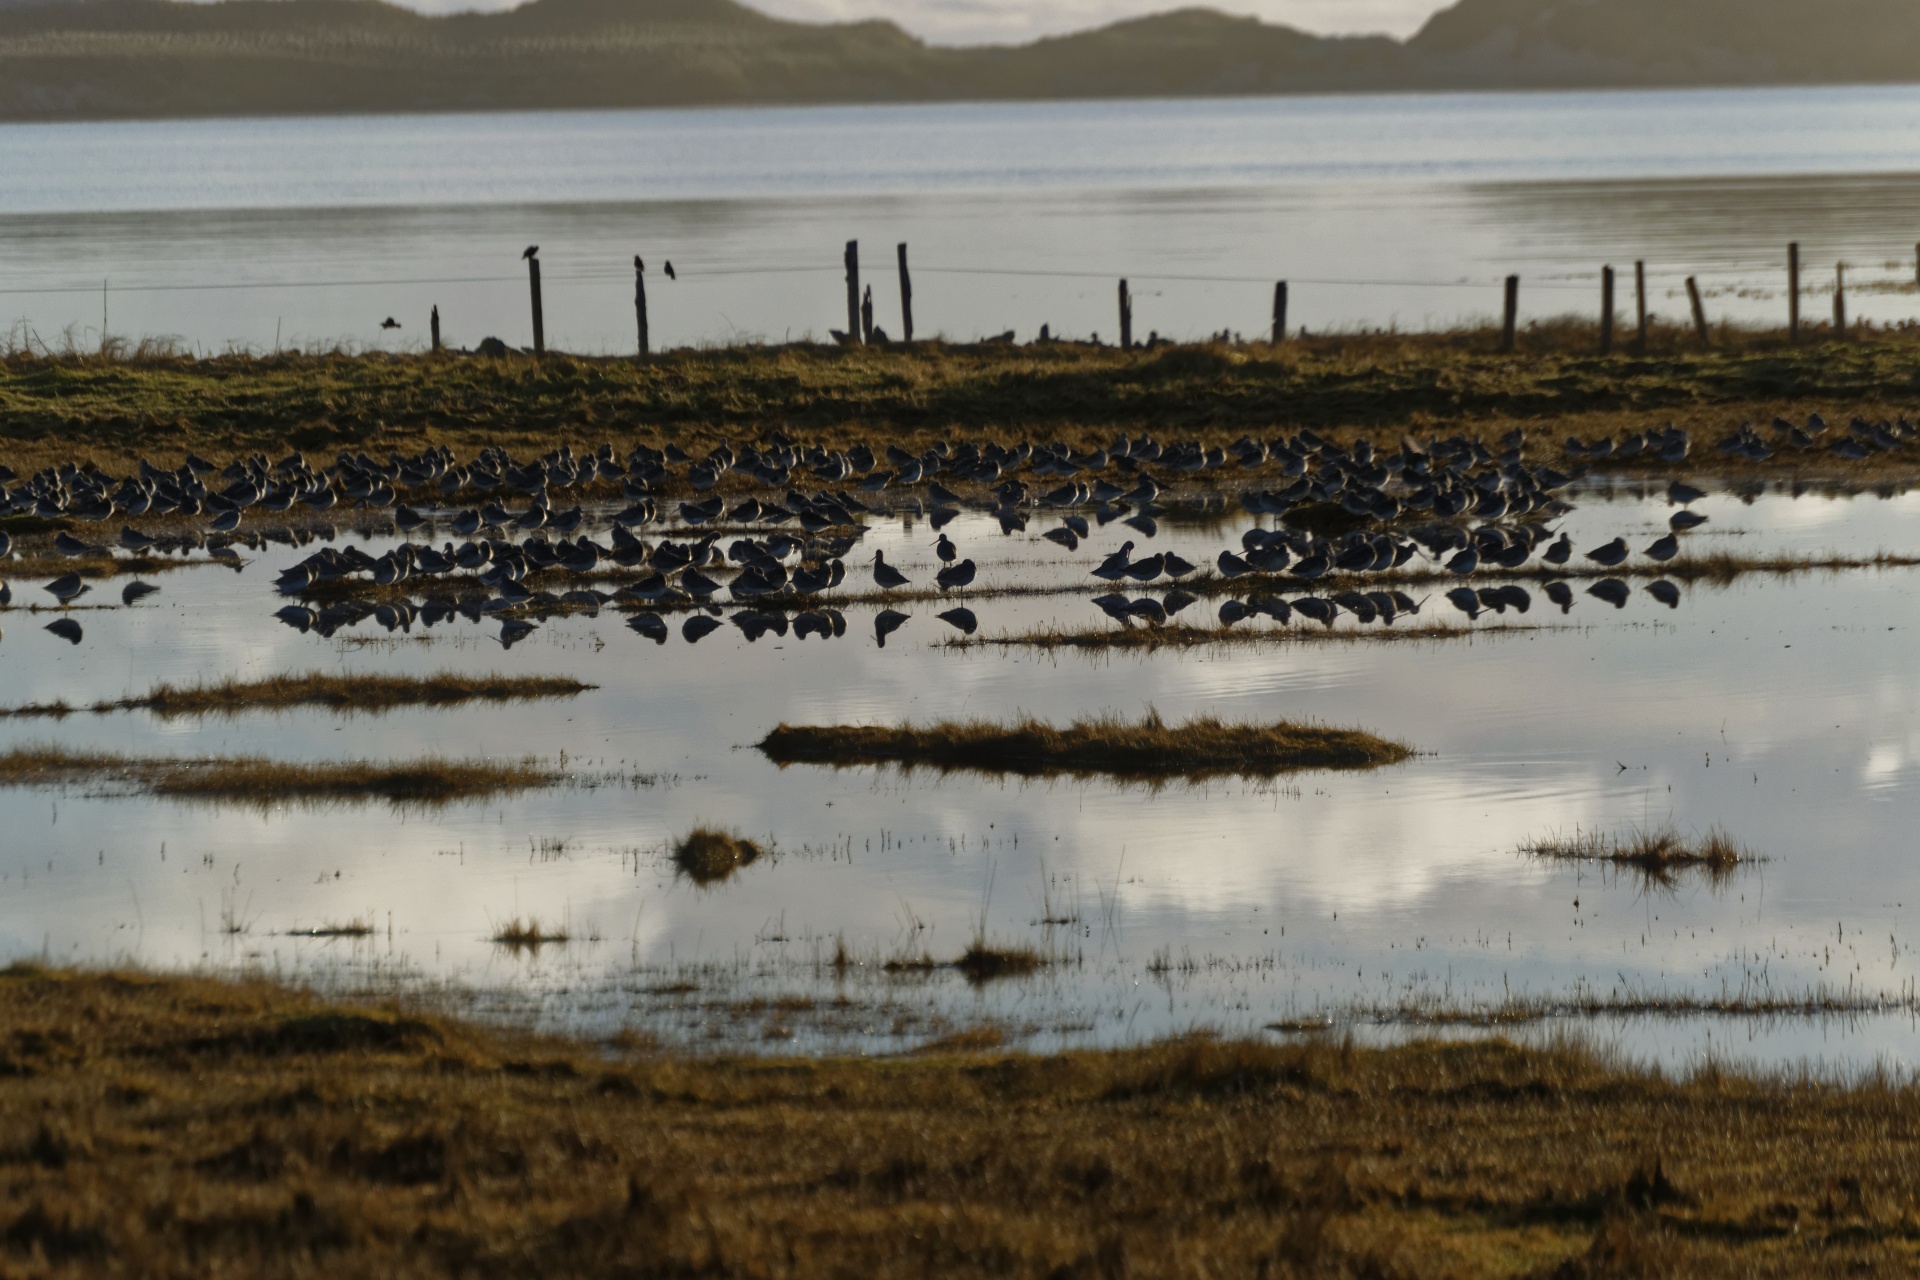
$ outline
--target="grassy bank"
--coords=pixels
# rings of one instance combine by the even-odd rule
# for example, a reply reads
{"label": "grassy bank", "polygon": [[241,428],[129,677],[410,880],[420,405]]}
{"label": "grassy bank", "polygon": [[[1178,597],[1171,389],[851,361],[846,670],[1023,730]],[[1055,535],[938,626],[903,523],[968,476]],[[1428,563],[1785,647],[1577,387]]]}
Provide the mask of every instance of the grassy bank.
{"label": "grassy bank", "polygon": [[1006,723],[977,720],[898,726],[778,726],[758,746],[776,764],[811,763],[850,766],[880,763],[1031,776],[1102,775],[1141,780],[1198,779],[1222,776],[1268,777],[1306,769],[1365,769],[1400,763],[1412,754],[1407,747],[1358,730],[1294,723],[1231,723],[1203,715],[1175,726],[1152,713],[1138,723],[1111,717],[1080,719],[1062,728],[1029,719]]}
{"label": "grassy bank", "polygon": [[378,799],[400,804],[436,804],[508,794],[556,784],[561,775],[529,761],[458,760],[434,757],[405,762],[287,762],[254,757],[172,758],[69,751],[54,746],[16,748],[0,755],[0,787],[101,785],[170,798],[264,804],[280,802],[359,802]]}
{"label": "grassy bank", "polygon": [[474,701],[496,702],[571,697],[595,687],[565,677],[516,677],[442,672],[423,677],[362,674],[311,673],[177,686],[162,682],[143,695],[95,702],[81,709],[60,701],[0,708],[0,718],[60,718],[82,709],[98,714],[144,709],[165,718],[218,715],[234,716],[251,711],[320,707],[340,713],[378,713],[409,707],[451,707]]}
{"label": "grassy bank", "polygon": [[1579,1051],[1528,1051],[1497,1043],[1366,1051],[1313,1042],[1285,1045],[1186,1040],[1126,1051],[1041,1057],[1001,1054],[981,1035],[898,1060],[697,1060],[616,1045],[545,1041],[436,1018],[332,1006],[269,985],[15,969],[0,974],[0,1017],[7,1030],[0,1094],[0,1262],[17,1274],[621,1275],[1614,1277],[1897,1275],[1916,1263],[1920,1091],[1879,1081],[1846,1086],[1703,1071],[1687,1081],[1616,1068]]}
{"label": "grassy bank", "polygon": [[[1081,345],[923,344],[908,350],[799,346],[675,352],[649,360],[307,356],[121,359],[16,355],[0,360],[0,459],[19,470],[82,455],[121,471],[141,454],[176,463],[188,448],[217,459],[252,451],[412,450],[439,443],[467,453],[488,443],[537,454],[562,443],[674,442],[691,451],[725,438],[754,439],[775,428],[808,440],[887,440],[928,445],[963,428],[974,438],[1031,436],[1090,446],[1125,431],[1226,440],[1283,427],[1395,437],[1402,430],[1459,429],[1489,438],[1520,424],[1551,430],[1536,446],[1557,454],[1563,435],[1623,432],[1670,420],[1714,439],[1745,419],[1898,415],[1920,394],[1920,333],[1874,332],[1852,342],[1789,346],[1780,335],[1728,333],[1708,352],[1683,335],[1661,331],[1648,355],[1597,356],[1591,326],[1559,325],[1528,331],[1516,356],[1499,355],[1493,333],[1341,336],[1268,344],[1175,346],[1129,352]],[[1768,464],[1729,463],[1702,447],[1690,469],[1825,467],[1864,474],[1900,463],[1892,457],[1851,464],[1787,454]],[[1615,464],[1623,470],[1658,468],[1649,461]]]}

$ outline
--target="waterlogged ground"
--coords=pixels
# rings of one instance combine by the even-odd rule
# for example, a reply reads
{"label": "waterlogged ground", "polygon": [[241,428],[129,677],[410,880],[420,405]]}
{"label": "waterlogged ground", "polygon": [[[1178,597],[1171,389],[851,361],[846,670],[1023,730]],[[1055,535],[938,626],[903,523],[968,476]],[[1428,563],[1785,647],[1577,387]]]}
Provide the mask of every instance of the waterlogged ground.
{"label": "waterlogged ground", "polygon": [[[1668,608],[1637,577],[1622,608],[1575,590],[1564,613],[1533,583],[1528,613],[1481,614],[1469,638],[1407,643],[1294,642],[1138,652],[951,647],[939,603],[900,604],[912,619],[879,646],[871,606],[845,606],[843,637],[744,636],[731,624],[690,645],[673,613],[664,644],[636,635],[621,612],[551,618],[508,650],[491,620],[388,633],[371,619],[327,639],[282,625],[273,575],[307,552],[264,543],[238,573],[215,565],[153,577],[162,591],[136,607],[76,612],[78,644],[48,633],[37,582],[14,581],[16,607],[0,616],[0,703],[95,702],[174,682],[313,670],[570,674],[599,686],[579,698],[347,718],[316,710],[199,721],[125,714],[0,722],[0,742],[176,755],[256,753],[281,758],[531,755],[564,763],[578,784],[501,801],[406,811],[383,806],[225,808],[118,796],[93,787],[0,792],[0,954],[56,961],[261,970],[346,987],[399,984],[548,1024],[646,1033],[693,1045],[897,1051],[984,1020],[1036,1047],[1125,1041],[1197,1026],[1264,1034],[1269,1024],[1350,1026],[1375,1037],[1421,1029],[1388,1015],[1602,998],[1909,1000],[1919,976],[1920,569],[1873,569],[1685,584]],[[751,745],[775,725],[1145,711],[1307,719],[1362,727],[1418,748],[1411,763],[1379,772],[1161,788],[770,765]],[[985,513],[960,514],[944,530],[978,566],[975,637],[1119,627],[1089,601],[1107,588],[1085,572],[1125,539],[1209,564],[1254,518],[1225,510],[1143,535],[1116,522],[1071,554],[1040,538],[1054,518],[1009,536]],[[1788,1061],[1911,1061],[1918,1042],[1911,1005],[1845,1016],[1560,1018],[1635,1053]],[[1747,555],[1920,553],[1920,496],[1709,495],[1687,551]],[[1534,862],[1516,852],[1530,838],[1582,829],[1624,834],[1670,825],[1689,836],[1720,826],[1764,861],[1717,884]],[[1624,533],[1636,550],[1664,531],[1673,508],[1660,495],[1585,487],[1564,523],[1582,550]],[[728,827],[770,846],[769,856],[704,889],[675,874],[669,841],[701,822]],[[887,971],[887,961],[955,958],[979,935],[1053,957],[1042,976],[973,987],[953,969]],[[925,583],[936,565],[925,518],[872,518],[848,576],[865,590],[871,549]],[[517,952],[490,940],[516,918],[567,932],[567,943]],[[1437,588],[1415,589],[1423,611],[1394,625],[1468,621]],[[359,939],[300,935],[352,921],[372,927]],[[1210,626],[1217,600],[1200,600],[1178,619]],[[118,582],[82,599],[118,602]]]}

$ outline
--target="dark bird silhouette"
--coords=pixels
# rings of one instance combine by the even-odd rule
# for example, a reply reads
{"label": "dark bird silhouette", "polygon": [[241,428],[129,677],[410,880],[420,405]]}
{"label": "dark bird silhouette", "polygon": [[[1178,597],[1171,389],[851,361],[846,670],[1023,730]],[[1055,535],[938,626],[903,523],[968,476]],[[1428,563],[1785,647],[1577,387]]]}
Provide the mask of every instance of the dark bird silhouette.
{"label": "dark bird silhouette", "polygon": [[529,245],[523,252],[522,256],[523,260],[531,260],[536,256],[539,250],[539,245]]}
{"label": "dark bird silhouette", "polygon": [[671,280],[677,279],[676,273],[672,263],[669,260],[664,262],[663,270],[667,278]]}
{"label": "dark bird silhouette", "polygon": [[935,544],[937,557],[944,563],[951,563],[957,558],[957,548],[943,532]]}
{"label": "dark bird silhouette", "polygon": [[976,570],[974,562],[969,559],[939,570],[936,576],[936,583],[943,592],[971,584],[974,579]]}
{"label": "dark bird silhouette", "polygon": [[394,329],[398,329],[402,327],[401,322],[389,315],[380,325],[383,330]]}
{"label": "dark bird silhouette", "polygon": [[635,255],[633,259],[633,263],[636,270],[643,273],[645,269],[643,260],[639,255]]}

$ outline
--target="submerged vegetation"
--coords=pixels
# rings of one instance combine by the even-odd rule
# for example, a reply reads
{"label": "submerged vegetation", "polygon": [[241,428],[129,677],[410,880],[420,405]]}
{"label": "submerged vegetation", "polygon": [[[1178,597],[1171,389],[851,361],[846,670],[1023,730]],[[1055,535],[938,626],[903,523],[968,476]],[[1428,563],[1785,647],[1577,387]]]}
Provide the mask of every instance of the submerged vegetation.
{"label": "submerged vegetation", "polygon": [[1008,724],[979,720],[939,722],[922,726],[778,726],[757,746],[777,764],[812,763],[845,766],[881,763],[1032,776],[1063,775],[1107,775],[1135,779],[1198,779],[1222,776],[1268,777],[1307,769],[1365,769],[1400,763],[1411,756],[1410,748],[1358,730],[1285,722],[1263,724],[1226,722],[1206,715],[1172,726],[1152,712],[1143,720],[1129,723],[1112,716],[1081,719],[1062,729],[1029,718]]}
{"label": "submerged vegetation", "polygon": [[495,944],[515,952],[528,951],[536,952],[548,945],[564,945],[570,941],[570,932],[563,927],[543,925],[537,918],[514,917],[495,928],[490,940]]}
{"label": "submerged vegetation", "polygon": [[889,1059],[682,1058],[629,1042],[577,1043],[419,1014],[337,1005],[267,984],[14,968],[0,975],[0,1019],[8,1027],[0,1101],[0,1260],[29,1273],[485,1275],[1243,1276],[1540,1277],[1903,1274],[1911,1265],[1920,1168],[1906,1156],[1920,1127],[1920,1090],[1903,1078],[1746,1077],[1708,1065],[1683,1078],[1617,1065],[1576,1047],[1528,1049],[1497,1041],[1368,1049],[1320,1037],[1284,1044],[1188,1038],[1117,1051],[1031,1056],[1003,1051],[995,1034],[944,1036],[921,1054]]}
{"label": "submerged vegetation", "polygon": [[[341,712],[381,712],[410,706],[445,707],[473,701],[505,701],[574,696],[595,686],[566,677],[517,677],[443,672],[428,676],[313,673],[183,686],[160,683],[143,696],[99,701],[84,709],[99,714],[143,709],[163,717],[235,715],[254,710],[283,710],[314,705]],[[70,704],[57,702],[0,708],[0,717],[60,717],[76,712]]]}
{"label": "submerged vegetation", "polygon": [[1652,880],[1666,882],[1686,871],[1699,871],[1717,881],[1758,860],[1722,829],[1715,827],[1698,840],[1688,840],[1668,826],[1634,833],[1624,838],[1577,830],[1570,836],[1554,835],[1526,842],[1520,847],[1523,855],[1543,860],[1603,863],[1635,870]]}
{"label": "submerged vegetation", "polygon": [[672,854],[673,862],[680,872],[696,883],[705,886],[725,880],[740,868],[753,862],[762,856],[763,850],[753,842],[714,828],[702,826],[696,828],[674,843]]}
{"label": "submerged vegetation", "polygon": [[262,803],[282,801],[360,801],[377,799],[406,804],[434,804],[488,797],[554,785],[563,776],[531,760],[503,761],[429,758],[408,762],[287,762],[254,757],[175,758],[126,756],[42,746],[17,748],[0,755],[0,786],[105,785],[162,797]]}

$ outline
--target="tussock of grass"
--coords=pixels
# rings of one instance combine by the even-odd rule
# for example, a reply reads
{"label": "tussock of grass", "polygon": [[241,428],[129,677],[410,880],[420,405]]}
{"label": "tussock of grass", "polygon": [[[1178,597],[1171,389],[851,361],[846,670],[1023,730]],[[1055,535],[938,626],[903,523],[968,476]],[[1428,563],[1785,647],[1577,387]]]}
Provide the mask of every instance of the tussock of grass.
{"label": "tussock of grass", "polygon": [[495,944],[517,952],[523,950],[536,951],[547,945],[564,945],[570,941],[570,933],[563,927],[548,928],[536,919],[514,917],[497,928],[490,939]]}
{"label": "tussock of grass", "polygon": [[561,776],[529,759],[516,762],[430,758],[404,763],[356,761],[296,763],[253,757],[166,758],[75,752],[55,747],[24,747],[0,754],[0,786],[45,786],[95,783],[124,786],[156,796],[238,802],[383,800],[409,804],[434,804],[499,795],[553,785]]}
{"label": "tussock of grass", "polygon": [[[596,686],[563,677],[518,677],[443,672],[425,677],[381,675],[315,673],[275,676],[253,681],[232,680],[188,686],[160,683],[144,696],[96,702],[88,709],[96,714],[145,709],[163,717],[220,715],[235,716],[251,710],[282,710],[315,705],[341,712],[382,712],[410,706],[445,707],[473,701],[504,701],[575,696]],[[75,709],[63,702],[0,708],[0,717],[57,717],[72,714]]]}
{"label": "tussock of grass", "polygon": [[329,923],[303,929],[290,930],[290,936],[314,938],[359,938],[371,936],[374,931],[372,922],[364,920],[354,920],[340,923]]}
{"label": "tussock of grass", "polygon": [[1285,722],[1269,724],[1231,723],[1206,715],[1172,726],[1153,712],[1139,722],[1126,722],[1111,716],[1079,720],[1062,729],[1028,718],[1008,725],[982,720],[940,722],[922,726],[778,726],[757,746],[777,764],[813,763],[843,766],[883,763],[1030,776],[1097,774],[1139,779],[1202,778],[1231,775],[1265,777],[1307,769],[1367,769],[1403,762],[1411,749],[1358,730]]}
{"label": "tussock of grass", "polygon": [[0,1137],[5,1247],[17,1268],[64,1274],[273,1275],[314,1271],[370,1275],[509,1275],[1034,1276],[1663,1276],[1904,1274],[1911,1270],[1911,1206],[1920,1196],[1920,1166],[1910,1158],[1920,1093],[1903,1075],[1844,1082],[1749,1076],[1710,1066],[1679,1076],[1615,1064],[1578,1048],[1426,1042],[1378,1050],[1319,1036],[1284,1044],[1186,1038],[1121,1050],[1030,1056],[962,1040],[891,1061],[688,1057],[326,1002],[264,983],[15,968],[0,975]]}
{"label": "tussock of grass", "polygon": [[675,842],[672,858],[678,870],[699,885],[709,885],[725,880],[737,870],[762,856],[763,850],[753,842],[713,828],[701,826]]}
{"label": "tussock of grass", "polygon": [[986,637],[955,637],[944,641],[944,648],[1021,647],[1045,650],[1068,649],[1088,651],[1127,650],[1152,651],[1167,648],[1335,643],[1441,642],[1547,629],[1535,624],[1495,624],[1482,626],[1437,622],[1408,625],[1327,628],[1319,625],[1274,627],[1247,622],[1235,627],[1198,627],[1181,625],[1124,627],[1112,626],[1075,631],[1047,628],[1021,633]]}
{"label": "tussock of grass", "polygon": [[1554,835],[1529,841],[1520,847],[1524,855],[1545,860],[1605,863],[1634,869],[1653,879],[1666,881],[1685,871],[1700,871],[1714,879],[1722,879],[1758,859],[1718,826],[1696,841],[1687,840],[1671,827],[1661,827],[1621,837],[1577,830],[1570,836]]}
{"label": "tussock of grass", "polygon": [[1878,993],[1856,987],[1843,989],[1824,986],[1798,991],[1757,988],[1707,997],[1685,992],[1615,990],[1604,994],[1589,992],[1567,996],[1507,999],[1496,1003],[1463,1005],[1414,1001],[1394,1005],[1352,1009],[1353,1020],[1382,1025],[1489,1028],[1535,1024],[1552,1020],[1630,1018],[1796,1020],[1853,1019],[1870,1016],[1901,1015],[1910,1018],[1920,1014],[1920,995]]}
{"label": "tussock of grass", "polygon": [[1037,950],[1021,946],[996,946],[977,939],[956,962],[956,966],[968,980],[976,985],[1007,977],[1031,976],[1045,966],[1046,960]]}

